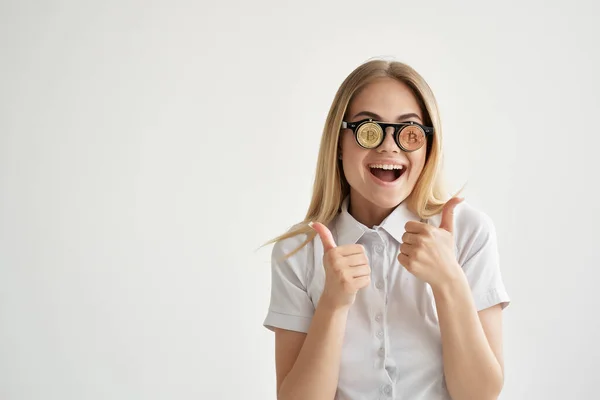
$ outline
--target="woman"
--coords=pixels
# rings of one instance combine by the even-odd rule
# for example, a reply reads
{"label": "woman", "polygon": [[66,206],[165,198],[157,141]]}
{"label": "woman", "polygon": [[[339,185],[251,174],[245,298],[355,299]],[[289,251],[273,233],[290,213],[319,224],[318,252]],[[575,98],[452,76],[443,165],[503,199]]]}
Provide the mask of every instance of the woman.
{"label": "woman", "polygon": [[321,142],[312,199],[305,220],[273,240],[271,304],[264,325],[275,332],[278,399],[469,399],[484,400],[497,398],[503,386],[502,329],[502,310],[510,303],[499,269],[495,228],[489,217],[455,196],[448,200],[440,179],[442,134],[436,101],[430,88],[421,76],[405,63],[374,60],[361,65],[349,75],[338,90],[327,118]]}

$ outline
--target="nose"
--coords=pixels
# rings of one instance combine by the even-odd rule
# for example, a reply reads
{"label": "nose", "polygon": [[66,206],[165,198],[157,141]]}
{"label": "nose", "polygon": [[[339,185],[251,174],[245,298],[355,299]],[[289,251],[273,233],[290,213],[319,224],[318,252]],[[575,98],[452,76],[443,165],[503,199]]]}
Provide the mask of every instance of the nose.
{"label": "nose", "polygon": [[380,153],[386,152],[393,153],[400,153],[400,149],[396,143],[394,137],[394,127],[387,127],[386,130],[384,140],[381,144],[376,150]]}

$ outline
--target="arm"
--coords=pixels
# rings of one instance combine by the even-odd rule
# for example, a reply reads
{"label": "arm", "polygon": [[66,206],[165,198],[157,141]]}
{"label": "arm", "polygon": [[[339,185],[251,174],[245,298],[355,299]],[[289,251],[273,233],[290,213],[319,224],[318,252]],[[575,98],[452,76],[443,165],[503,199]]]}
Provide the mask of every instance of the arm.
{"label": "arm", "polygon": [[501,391],[504,379],[503,374],[502,343],[502,317],[501,304],[491,307],[478,313],[466,278],[463,274],[455,280],[433,289],[438,315],[442,340],[442,347],[444,371],[448,390],[453,400],[472,399],[490,400],[497,399]]}
{"label": "arm", "polygon": [[348,313],[348,309],[332,309],[321,301],[316,310],[307,334],[280,329],[276,329],[276,355],[277,387],[278,399],[283,400],[291,399],[332,400],[335,395],[337,387],[342,346]]}
{"label": "arm", "polygon": [[357,291],[370,284],[371,269],[363,246],[354,244],[337,247],[329,229],[321,223],[311,225],[320,236],[324,250],[323,263],[325,271],[325,285],[305,337],[300,336],[296,333],[277,331],[276,342],[276,353],[278,384],[278,399],[291,400],[333,400],[337,389],[341,355],[349,309],[354,302]]}
{"label": "arm", "polygon": [[497,399],[503,386],[504,379],[502,354],[502,307],[508,305],[509,299],[503,286],[499,269],[495,231],[492,221],[485,215],[466,208],[458,220],[462,232],[461,241],[462,250],[458,260],[455,254],[454,224],[453,209],[462,199],[453,198],[447,202],[443,209],[439,228],[410,220],[406,225],[406,232],[403,236],[398,259],[413,275],[430,284],[435,299],[441,334],[444,371],[448,391],[454,400],[488,400]]}

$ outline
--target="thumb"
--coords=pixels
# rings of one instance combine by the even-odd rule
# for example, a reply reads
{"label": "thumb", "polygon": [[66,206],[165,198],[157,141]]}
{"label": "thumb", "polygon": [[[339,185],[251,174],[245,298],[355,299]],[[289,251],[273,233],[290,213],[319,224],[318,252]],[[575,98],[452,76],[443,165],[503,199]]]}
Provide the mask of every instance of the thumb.
{"label": "thumb", "polygon": [[454,212],[454,208],[464,200],[463,198],[454,197],[447,201],[443,208],[442,213],[442,217],[440,225],[440,228],[445,230],[453,234],[454,224],[453,214]]}
{"label": "thumb", "polygon": [[320,223],[316,222],[312,222],[308,224],[310,225],[318,234],[323,244],[324,250],[325,252],[333,248],[337,247],[332,234],[328,228],[324,225]]}

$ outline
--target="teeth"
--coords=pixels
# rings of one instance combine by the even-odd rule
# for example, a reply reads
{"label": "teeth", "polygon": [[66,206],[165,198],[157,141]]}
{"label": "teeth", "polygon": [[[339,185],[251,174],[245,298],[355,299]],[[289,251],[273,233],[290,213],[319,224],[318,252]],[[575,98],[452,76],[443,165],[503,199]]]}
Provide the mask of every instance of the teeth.
{"label": "teeth", "polygon": [[380,164],[372,164],[368,166],[371,168],[377,168],[387,170],[391,170],[396,169],[400,170],[404,168],[403,167],[402,165],[398,165]]}

